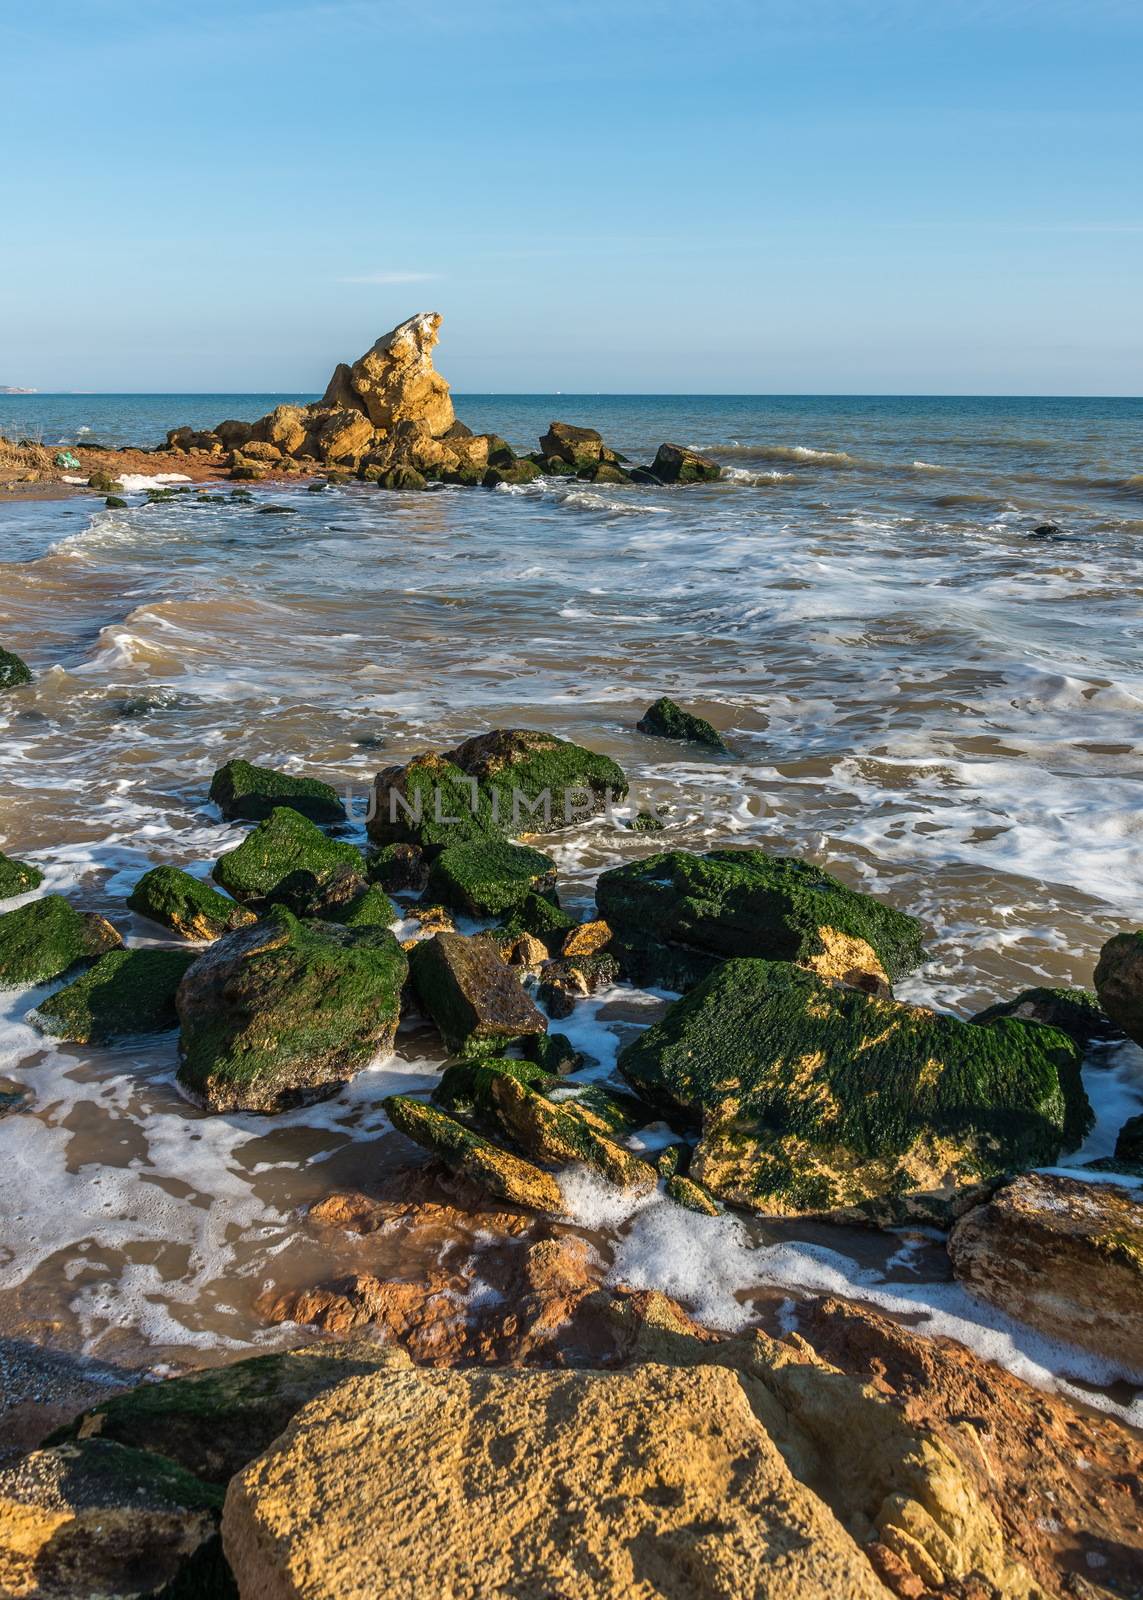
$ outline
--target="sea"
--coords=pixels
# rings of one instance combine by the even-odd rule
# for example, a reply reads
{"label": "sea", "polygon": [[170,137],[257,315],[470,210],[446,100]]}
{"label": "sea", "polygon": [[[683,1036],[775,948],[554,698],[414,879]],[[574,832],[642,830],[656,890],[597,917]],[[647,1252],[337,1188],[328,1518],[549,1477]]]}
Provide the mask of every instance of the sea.
{"label": "sea", "polygon": [[[546,729],[613,755],[631,775],[635,809],[658,808],[667,826],[653,839],[604,818],[551,837],[565,904],[586,914],[599,870],[658,848],[756,844],[811,860],[923,919],[929,959],[898,994],[964,1016],[1033,984],[1089,984],[1101,943],[1143,920],[1143,399],[460,394],[457,415],[527,451],[554,418],[596,428],[633,462],[648,463],[663,440],[708,451],[724,468],[720,483],[692,488],[612,487],[552,478],[524,487],[394,494],[367,487],[254,486],[249,502],[147,501],[133,479],[125,512],[92,497],[0,501],[0,643],[29,660],[37,681],[0,701],[0,848],[42,865],[47,887],[112,916],[135,944],[157,936],[123,906],[136,878],[163,861],[201,874],[242,836],[209,805],[210,773],[232,755],[332,781],[347,794],[358,838],[369,779],[379,768],[499,725]],[[432,1033],[417,1027],[334,1100],[278,1118],[205,1116],[178,1093],[171,1036],[105,1049],[51,1044],[26,1019],[43,991],[0,994],[0,1090],[25,1097],[0,1123],[0,1331],[126,1364],[220,1361],[298,1334],[263,1326],[257,1296],[352,1270],[429,1270],[429,1246],[330,1238],[306,1221],[306,1206],[332,1189],[370,1181],[398,1148],[379,1104],[393,1088],[428,1089],[442,1060]],[[1141,1420],[1140,1391],[1121,1373],[988,1310],[954,1282],[938,1238],[689,1215],[655,1201],[631,1207],[573,1174],[565,1199],[615,1281],[665,1288],[719,1327],[788,1314],[805,1294],[844,1293],[934,1333],[951,1333],[1031,1379]],[[0,434],[47,443],[157,444],[169,428],[260,416],[284,395],[0,396]],[[1111,1153],[1119,1125],[1143,1106],[1143,1050],[1125,1043],[1094,1048],[1084,1071],[1097,1126],[1067,1168]],[[664,995],[619,987],[591,997],[565,1025],[607,1078],[620,1045],[663,1010]],[[726,757],[645,737],[634,724],[664,692],[714,722],[732,750]]]}

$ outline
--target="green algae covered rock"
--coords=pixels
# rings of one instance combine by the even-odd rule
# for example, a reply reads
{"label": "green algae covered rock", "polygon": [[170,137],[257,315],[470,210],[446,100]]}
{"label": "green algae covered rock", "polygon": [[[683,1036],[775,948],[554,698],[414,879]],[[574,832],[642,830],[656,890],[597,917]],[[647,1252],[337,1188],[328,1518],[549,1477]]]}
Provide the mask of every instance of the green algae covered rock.
{"label": "green algae covered rock", "polygon": [[498,839],[490,839],[448,847],[434,860],[429,874],[428,895],[432,899],[478,916],[501,916],[515,909],[532,896],[551,893],[555,887],[557,869],[554,859],[537,850]]}
{"label": "green algae covered rock", "polygon": [[419,1004],[436,1025],[451,1052],[465,1056],[494,1055],[510,1042],[546,1031],[547,1022],[522,987],[515,973],[501,960],[493,943],[486,937],[471,938],[454,932],[442,932],[411,947],[410,962],[413,985]]}
{"label": "green algae covered rock", "polygon": [[1095,987],[1105,1012],[1134,1042],[1143,1044],[1143,930],[1116,935],[1103,946],[1094,974]]}
{"label": "green algae covered rock", "polygon": [[539,893],[528,893],[501,921],[498,936],[502,943],[510,942],[527,933],[541,941],[551,954],[559,950],[570,930],[576,926],[575,918],[561,908],[553,899]]}
{"label": "green algae covered rock", "polygon": [[156,1383],[148,1383],[105,1401],[51,1436],[50,1445],[82,1435],[154,1452],[204,1483],[225,1487],[230,1477],[265,1449],[303,1405],[347,1378],[373,1371],[389,1363],[390,1355],[384,1346],[360,1338],[344,1343],[317,1343],[295,1351],[261,1356]]}
{"label": "green algae covered rock", "polygon": [[407,1096],[391,1096],[382,1103],[395,1128],[440,1159],[452,1171],[464,1176],[493,1198],[556,1215],[564,1211],[560,1188],[552,1175],[499,1147],[440,1110]]}
{"label": "green algae covered rock", "polygon": [[656,1116],[653,1108],[645,1101],[625,1092],[595,1083],[577,1084],[569,1083],[561,1086],[552,1096],[559,1104],[574,1111],[599,1131],[611,1137],[624,1139],[646,1125]]}
{"label": "green algae covered rock", "polygon": [[45,1033],[79,1043],[105,1043],[126,1037],[172,1029],[179,1023],[174,1000],[181,980],[195,958],[191,952],[148,948],[114,950],[102,956],[82,975],[39,1005],[34,1018]]}
{"label": "green algae covered rock", "polygon": [[674,1173],[667,1176],[665,1183],[665,1192],[670,1200],[683,1208],[703,1215],[716,1216],[720,1214],[720,1209],[707,1190],[682,1174]]}
{"label": "green algae covered rock", "polygon": [[33,676],[26,663],[18,656],[0,647],[0,692],[30,683]]}
{"label": "green algae covered rock", "polygon": [[1091,1042],[1119,1038],[1119,1031],[1103,1011],[1095,994],[1087,989],[1071,987],[1037,987],[1023,991],[1012,1000],[992,1005],[971,1018],[972,1023],[988,1024],[1006,1017],[1043,1024],[1064,1031],[1084,1050]]}
{"label": "green algae covered rock", "polygon": [[127,902],[130,910],[193,941],[210,941],[256,920],[253,912],[186,872],[169,866],[160,866],[147,872],[133,888]]}
{"label": "green algae covered rock", "polygon": [[122,944],[121,937],[112,925],[99,915],[77,911],[63,896],[52,894],[0,915],[0,987],[13,987],[47,982],[61,976],[80,962],[89,962]]}
{"label": "green algae covered rock", "polygon": [[428,879],[428,864],[419,846],[407,843],[396,843],[373,851],[367,858],[367,871],[371,882],[378,884],[390,893],[403,891],[420,892],[426,887]]}
{"label": "green algae covered rock", "polygon": [[405,955],[390,930],[369,926],[355,928],[329,923],[302,923],[284,907],[275,907],[264,921],[224,936],[197,959],[179,987],[177,1005],[181,1026],[179,1080],[210,1111],[274,1112],[326,1098],[368,1064],[373,1056],[392,1047],[398,1022],[401,990],[409,969]]}
{"label": "green algae covered rock", "polygon": [[903,977],[923,960],[921,924],[883,901],[852,889],[810,863],[752,848],[717,850],[701,855],[679,850],[658,853],[601,874],[597,884],[597,905],[614,932],[613,946],[634,981],[686,989],[703,979],[723,960],[740,955],[798,963],[826,978],[835,978],[875,992],[888,993],[888,980]]}
{"label": "green algae covered rock", "polygon": [[364,861],[359,851],[350,844],[330,839],[313,823],[292,808],[276,807],[235,849],[221,856],[212,873],[217,883],[240,902],[288,903],[297,911],[307,910],[326,892],[345,886],[341,901],[346,904],[366,888]]}
{"label": "green algae covered rock", "polygon": [[491,1083],[496,1076],[507,1074],[543,1093],[557,1080],[539,1065],[530,1061],[501,1057],[484,1057],[471,1060],[460,1060],[447,1064],[432,1094],[432,1101],[453,1116],[479,1121],[495,1120],[495,1102],[492,1096]]}
{"label": "green algae covered rock", "polygon": [[388,927],[399,919],[401,913],[380,887],[374,884],[370,886],[345,906],[329,913],[330,920],[349,927]]}
{"label": "green algae covered rock", "polygon": [[210,788],[210,797],[226,818],[260,821],[268,817],[276,806],[292,808],[316,823],[344,823],[346,815],[343,804],[332,786],[318,780],[296,776],[257,766],[239,758],[228,762],[214,773]]}
{"label": "green algae covered rock", "polygon": [[518,458],[509,463],[505,462],[491,465],[487,468],[481,480],[484,487],[494,489],[501,484],[517,485],[530,483],[541,477],[541,470],[535,463],[526,458]]}
{"label": "green algae covered rock", "polygon": [[825,982],[789,963],[740,959],[727,962],[620,1054],[619,1070],[640,1094],[703,1124],[691,1174],[724,1201],[775,1215],[820,1214],[889,1222],[918,1218],[945,1221],[979,1199],[997,1176],[1056,1160],[1061,1150],[1080,1143],[1092,1117],[1079,1079],[1080,1051],[1066,1033],[1008,1017],[985,1028]]}
{"label": "green algae covered rock", "polygon": [[0,852],[0,899],[12,898],[37,888],[43,882],[43,873],[39,868],[31,864],[7,856]]}
{"label": "green algae covered rock", "polygon": [[595,1119],[579,1112],[574,1101],[554,1102],[515,1075],[500,1072],[490,1076],[488,1087],[496,1120],[503,1132],[534,1161],[556,1166],[576,1164],[587,1165],[613,1184],[639,1192],[651,1192],[658,1179],[654,1168],[600,1129]]}
{"label": "green algae covered rock", "polygon": [[721,469],[717,463],[695,452],[674,444],[664,443],[659,448],[650,469],[654,477],[664,484],[686,484],[715,481],[721,477]]}
{"label": "green algae covered rock", "polygon": [[585,1065],[585,1056],[577,1051],[566,1034],[549,1031],[544,1034],[531,1035],[525,1038],[522,1045],[526,1058],[540,1067],[548,1074],[562,1076],[575,1072]]}
{"label": "green algae covered rock", "polygon": [[370,836],[379,845],[412,841],[434,854],[447,847],[484,838],[550,832],[579,822],[627,796],[627,780],[615,761],[566,740],[532,730],[507,729],[472,737],[450,752],[419,756],[402,767],[389,767],[377,775],[367,828]]}
{"label": "green algae covered rock", "polygon": [[657,737],[700,744],[724,752],[727,747],[722,737],[709,721],[685,711],[667,696],[662,696],[650,706],[636,725],[639,732]]}

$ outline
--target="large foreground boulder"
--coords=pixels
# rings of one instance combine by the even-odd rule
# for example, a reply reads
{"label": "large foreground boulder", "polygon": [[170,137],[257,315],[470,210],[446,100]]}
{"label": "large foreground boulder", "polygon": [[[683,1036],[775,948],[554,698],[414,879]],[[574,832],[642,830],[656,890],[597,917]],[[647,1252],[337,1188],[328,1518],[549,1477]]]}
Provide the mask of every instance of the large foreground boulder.
{"label": "large foreground boulder", "polygon": [[122,944],[121,936],[107,920],[97,914],[80,912],[63,896],[51,894],[0,915],[0,988],[29,985],[50,981],[62,975],[78,964],[91,961]]}
{"label": "large foreground boulder", "polygon": [[576,1596],[578,1600],[737,1600],[746,1595],[778,1600],[885,1600],[885,1591],[855,1541],[824,1503],[792,1473],[733,1373],[714,1367],[675,1368],[647,1365],[624,1373],[447,1371],[395,1366],[349,1381],[303,1410],[275,1446],[232,1481],[222,1521],[224,1547],[241,1589],[264,1600],[422,1600],[422,1596]]}
{"label": "large foreground boulder", "polygon": [[404,766],[386,768],[376,776],[367,829],[375,843],[412,842],[434,854],[447,847],[487,838],[554,831],[584,820],[627,796],[627,780],[621,768],[609,758],[568,741],[533,730],[500,729],[470,738],[452,751],[418,756]]}
{"label": "large foreground boulder", "polygon": [[887,993],[889,980],[903,977],[923,960],[921,924],[874,896],[853,890],[810,863],[752,848],[716,850],[700,856],[682,850],[658,853],[599,875],[596,895],[600,913],[613,930],[612,947],[635,982],[685,989],[704,979],[726,958],[741,956],[796,962],[823,977],[835,978],[875,992]]}
{"label": "large foreground boulder", "polygon": [[953,1228],[948,1245],[955,1272],[973,1293],[1051,1336],[1082,1347],[1117,1363],[1124,1376],[1143,1377],[1143,1204],[1138,1191],[1112,1184],[1030,1172],[999,1191],[988,1203],[969,1212]]}
{"label": "large foreground boulder", "polygon": [[1099,999],[1107,1015],[1137,1043],[1143,1044],[1143,930],[1116,935],[1103,946],[1095,972],[1094,982]]}
{"label": "large foreground boulder", "polygon": [[371,926],[353,928],[327,923],[302,923],[283,907],[275,907],[265,921],[225,936],[200,956],[184,977],[176,999],[181,1030],[179,1080],[194,1098],[211,1111],[276,1112],[331,1096],[379,1053],[392,1047],[398,1022],[401,990],[409,969],[405,955],[390,930]]}
{"label": "large foreground boulder", "polygon": [[1008,1018],[985,1028],[825,982],[789,963],[741,959],[727,962],[619,1055],[619,1069],[640,1094],[703,1126],[691,1173],[724,1201],[774,1215],[818,1214],[888,1223],[918,1218],[944,1224],[984,1197],[991,1179],[1056,1159],[1062,1148],[1080,1141],[1091,1119],[1079,1076],[1080,1052],[1067,1034]]}

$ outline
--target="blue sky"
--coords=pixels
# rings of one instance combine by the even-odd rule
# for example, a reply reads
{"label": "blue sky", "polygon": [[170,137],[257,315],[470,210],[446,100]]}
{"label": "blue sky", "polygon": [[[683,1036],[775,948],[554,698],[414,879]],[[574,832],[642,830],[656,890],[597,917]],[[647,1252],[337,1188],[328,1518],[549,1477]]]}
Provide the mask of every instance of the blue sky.
{"label": "blue sky", "polygon": [[302,391],[321,387],[332,366],[417,309],[444,312],[440,367],[459,391],[1143,393],[1143,6],[1118,0],[760,0],[722,4],[481,1],[150,4],[129,0],[40,0],[4,6],[0,49],[0,382],[48,389]]}

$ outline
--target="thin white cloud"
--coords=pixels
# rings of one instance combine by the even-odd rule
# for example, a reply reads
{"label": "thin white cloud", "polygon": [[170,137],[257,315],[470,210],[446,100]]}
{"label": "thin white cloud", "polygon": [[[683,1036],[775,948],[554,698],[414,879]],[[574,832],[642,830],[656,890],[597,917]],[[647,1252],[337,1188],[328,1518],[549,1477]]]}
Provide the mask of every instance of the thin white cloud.
{"label": "thin white cloud", "polygon": [[435,281],[441,278],[442,274],[431,272],[409,271],[385,271],[358,275],[342,277],[336,281],[345,284],[380,286]]}

